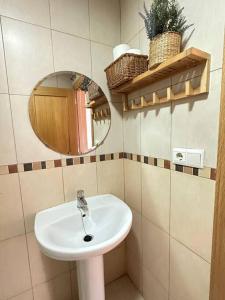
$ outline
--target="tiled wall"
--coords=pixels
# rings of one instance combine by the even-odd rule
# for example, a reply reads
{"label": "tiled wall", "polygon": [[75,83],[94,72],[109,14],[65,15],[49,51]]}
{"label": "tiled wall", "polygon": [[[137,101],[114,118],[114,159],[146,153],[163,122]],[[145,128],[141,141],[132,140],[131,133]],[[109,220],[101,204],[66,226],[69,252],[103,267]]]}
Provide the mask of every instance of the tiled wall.
{"label": "tiled wall", "polygon": [[[189,172],[189,168],[184,169],[184,173],[169,169],[159,167],[134,160],[126,159],[124,163],[125,173],[125,200],[132,208],[134,215],[134,221],[132,231],[127,241],[127,250],[126,254],[128,273],[138,288],[143,292],[145,300],[157,299],[162,300],[208,300],[211,253],[211,246],[214,200],[215,181],[197,176],[197,172]],[[158,158],[162,160],[171,160],[171,148],[178,147],[205,148],[205,169],[216,168],[218,125],[224,28],[225,11],[223,1],[206,1],[187,1],[179,0],[180,4],[185,6],[185,13],[190,23],[194,23],[195,29],[185,47],[195,46],[212,54],[210,78],[210,91],[208,96],[195,99],[190,103],[183,101],[178,104],[164,105],[156,108],[124,113],[123,123],[124,129],[124,151],[130,153]],[[121,0],[121,40],[128,43],[133,47],[141,48],[144,53],[148,53],[148,42],[142,20],[138,15],[138,11],[143,11],[143,0]],[[184,80],[188,74],[184,73],[180,76],[175,76],[154,85],[151,89],[160,90],[168,84],[175,84]],[[183,171],[183,168],[177,168],[177,171]],[[208,173],[202,170],[198,174]]]}
{"label": "tiled wall", "polygon": [[[41,254],[35,240],[33,229],[35,211],[74,199],[77,189],[84,188],[87,196],[99,193],[113,193],[123,199],[124,195],[123,176],[123,160],[115,155],[116,159],[102,161],[100,154],[105,153],[117,153],[123,151],[121,103],[114,99],[110,99],[103,70],[112,61],[112,46],[120,41],[120,11],[119,0],[108,1],[100,0],[75,0],[71,1],[57,0],[15,0],[11,1],[0,1],[1,28],[0,41],[0,173],[5,175],[0,175],[0,300],[12,299],[17,300],[62,300],[77,299],[76,276],[74,264],[52,260]],[[110,100],[116,102],[111,106],[112,114],[112,126],[108,137],[104,144],[95,152],[90,155],[100,158],[94,161],[82,160],[80,165],[75,159],[73,166],[66,158],[45,147],[37,138],[31,128],[28,116],[28,100],[33,87],[41,79],[50,73],[62,70],[77,71],[89,76],[100,85]],[[125,271],[125,247],[123,243],[121,246],[105,256],[106,283],[122,275]]]}

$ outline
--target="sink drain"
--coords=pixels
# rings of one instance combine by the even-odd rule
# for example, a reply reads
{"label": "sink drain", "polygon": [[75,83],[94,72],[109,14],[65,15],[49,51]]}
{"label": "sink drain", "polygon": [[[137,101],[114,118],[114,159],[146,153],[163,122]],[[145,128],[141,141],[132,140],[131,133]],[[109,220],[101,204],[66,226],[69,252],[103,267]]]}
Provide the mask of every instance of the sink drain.
{"label": "sink drain", "polygon": [[95,238],[91,235],[87,235],[82,239],[86,242],[89,242],[93,240],[91,239]]}

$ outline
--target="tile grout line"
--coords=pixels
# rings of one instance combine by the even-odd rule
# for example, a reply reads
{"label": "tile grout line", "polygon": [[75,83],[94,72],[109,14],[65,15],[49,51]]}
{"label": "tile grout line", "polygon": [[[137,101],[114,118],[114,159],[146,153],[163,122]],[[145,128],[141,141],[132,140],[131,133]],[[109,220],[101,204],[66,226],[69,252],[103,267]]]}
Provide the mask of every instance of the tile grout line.
{"label": "tile grout line", "polygon": [[[123,153],[125,153],[125,141],[124,136],[125,138],[125,134],[124,129],[125,131],[124,122],[124,111],[122,111],[122,133],[123,141],[122,145],[123,149]],[[125,174],[125,162],[123,158],[123,179],[124,183],[123,187],[124,193],[124,200],[126,203],[126,189]]]}
{"label": "tile grout line", "polygon": [[[143,201],[142,184],[142,165],[141,163],[140,170],[140,182],[141,186],[140,188],[141,206],[141,275],[140,273],[141,279],[141,290],[143,295],[144,293],[144,286],[143,282],[144,282],[143,270],[144,265],[143,254],[143,240],[144,242],[142,231],[143,233]],[[138,111],[140,112],[139,117],[140,118],[139,123],[139,130],[140,138],[139,136],[140,148],[140,153],[142,153],[142,119],[143,113],[142,111]],[[140,160],[139,164],[141,162],[141,158],[140,156]]]}
{"label": "tile grout line", "polygon": [[[91,39],[91,29],[90,6],[90,0],[88,0],[88,13],[89,29],[89,41],[90,47],[89,45],[90,57],[90,62],[91,74],[91,78],[93,78],[93,58],[92,54],[93,50],[92,43],[93,41]],[[98,171],[98,163],[96,160],[95,168],[96,180],[96,184],[97,194],[99,194],[99,188]],[[97,158],[97,154],[95,151],[95,155]],[[111,127],[111,124],[110,125]],[[109,129],[110,131],[110,128]],[[107,134],[108,136],[108,133]]]}
{"label": "tile grout line", "polygon": [[16,297],[23,295],[23,294],[29,292],[30,290],[33,296],[32,288],[28,289],[27,289],[23,291],[18,294],[11,296],[5,300],[11,300],[15,298]]}
{"label": "tile grout line", "polygon": [[[172,195],[171,191],[172,187],[171,176],[172,178],[172,171],[170,167],[170,177],[169,175],[170,184],[169,207],[169,255],[169,261],[168,278],[168,300],[169,300],[170,295],[171,277],[170,279],[171,271],[171,241],[170,237],[171,231],[171,215],[172,199]],[[170,113],[171,117],[170,122],[170,155],[171,157],[172,149],[172,141],[173,123],[173,104],[171,101],[170,106]],[[172,89],[172,77],[170,77],[170,85]]]}
{"label": "tile grout line", "polygon": [[206,263],[210,265],[211,265],[211,262],[210,262],[205,258],[192,249],[188,246],[186,245],[182,242],[177,239],[173,236],[170,235],[170,239],[172,239],[181,245],[188,250],[193,254],[197,256]]}
{"label": "tile grout line", "polygon": [[122,43],[122,6],[121,1],[123,0],[119,0],[119,5],[120,9],[119,13],[120,15],[120,43]]}
{"label": "tile grout line", "polygon": [[[50,28],[51,44],[52,57],[53,69],[54,73],[56,72],[55,63],[54,51],[53,38],[52,22],[51,9],[51,4],[49,0],[48,1],[49,17],[50,24]],[[62,182],[63,196],[64,202],[66,202],[65,189],[64,181],[64,177],[63,166],[61,169],[61,178]],[[57,81],[57,87],[58,85],[58,78],[56,79]]]}

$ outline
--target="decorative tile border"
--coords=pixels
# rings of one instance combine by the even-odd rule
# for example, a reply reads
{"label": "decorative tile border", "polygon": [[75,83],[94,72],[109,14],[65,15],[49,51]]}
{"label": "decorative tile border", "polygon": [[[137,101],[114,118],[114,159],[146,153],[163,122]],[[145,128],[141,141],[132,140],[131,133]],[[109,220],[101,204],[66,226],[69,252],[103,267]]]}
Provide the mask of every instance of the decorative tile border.
{"label": "decorative tile border", "polygon": [[216,169],[207,167],[205,167],[202,169],[173,164],[171,161],[163,159],[151,157],[140,155],[129,153],[124,153],[124,158],[127,159],[140,162],[146,164],[172,170],[179,172],[185,173],[191,175],[209,179],[214,180],[216,180]]}
{"label": "decorative tile border", "polygon": [[18,164],[6,165],[1,165],[0,168],[0,175],[10,174],[23,172],[39,170],[47,169],[77,165],[91,163],[102,161],[121,159],[122,159],[124,155],[121,151],[121,153],[117,153],[105,154],[96,155],[80,157],[65,158],[54,160],[41,161]]}
{"label": "decorative tile border", "polygon": [[158,158],[145,156],[137,154],[120,152],[121,153],[117,153],[94,155],[90,156],[78,157],[67,158],[52,160],[33,162],[20,164],[4,165],[0,166],[0,175],[10,174],[30,171],[63,167],[91,163],[112,160],[123,159],[127,159],[150,165],[172,170],[179,172],[185,173],[190,175],[197,176],[213,180],[216,180],[216,169],[207,167],[201,169],[184,166],[178,165],[174,165],[171,161]]}

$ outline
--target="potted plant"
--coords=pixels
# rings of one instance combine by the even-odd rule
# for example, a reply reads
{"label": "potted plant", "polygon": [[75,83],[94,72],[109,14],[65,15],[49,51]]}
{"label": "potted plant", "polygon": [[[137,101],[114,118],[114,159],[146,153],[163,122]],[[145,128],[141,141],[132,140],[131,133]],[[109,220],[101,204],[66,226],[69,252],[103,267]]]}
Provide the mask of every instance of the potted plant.
{"label": "potted plant", "polygon": [[183,9],[185,8],[180,8],[176,0],[154,0],[149,10],[148,11],[144,2],[144,10],[145,14],[139,12],[140,16],[144,19],[147,35],[150,40],[149,61],[149,69],[153,68],[157,66],[164,61],[181,52],[182,34],[190,27],[194,25],[192,24],[188,25],[186,18],[183,14]]}

